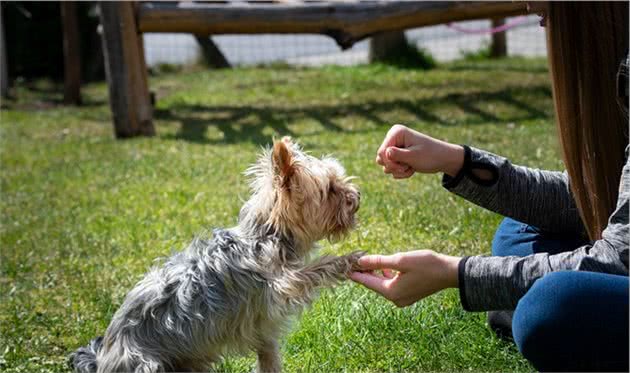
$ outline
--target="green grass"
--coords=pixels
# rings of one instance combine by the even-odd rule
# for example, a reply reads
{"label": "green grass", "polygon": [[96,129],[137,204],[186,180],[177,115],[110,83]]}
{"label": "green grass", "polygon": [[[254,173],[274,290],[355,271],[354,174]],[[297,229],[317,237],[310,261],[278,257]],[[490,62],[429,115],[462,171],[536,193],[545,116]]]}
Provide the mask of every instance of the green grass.
{"label": "green grass", "polygon": [[[105,85],[93,84],[84,88],[85,107],[59,107],[60,96],[49,82],[21,83],[15,90],[16,99],[7,101],[1,112],[0,372],[64,371],[66,355],[103,332],[126,293],[156,259],[184,247],[194,235],[212,227],[233,225],[247,189],[241,172],[253,162],[262,145],[270,143],[273,136],[292,135],[315,155],[332,154],[340,159],[350,174],[358,175],[363,204],[359,212],[360,227],[340,244],[323,243],[322,252],[345,253],[359,249],[378,254],[421,248],[457,255],[489,253],[492,236],[500,218],[443,190],[438,175],[418,176],[399,182],[385,176],[374,163],[375,152],[390,124],[401,123],[454,143],[466,143],[507,156],[515,163],[551,169],[561,169],[552,122],[552,106],[546,63],[541,60],[511,59],[498,61],[454,62],[426,72],[381,65],[345,68],[331,67],[318,69],[254,68],[214,71],[192,71],[150,78],[158,99],[154,117],[158,137],[114,140]],[[513,345],[498,340],[486,327],[484,314],[463,312],[456,291],[446,291],[402,310],[358,285],[347,283],[325,292],[298,320],[281,344],[286,371],[532,371]],[[254,356],[228,358],[219,369],[228,372],[251,371]]]}

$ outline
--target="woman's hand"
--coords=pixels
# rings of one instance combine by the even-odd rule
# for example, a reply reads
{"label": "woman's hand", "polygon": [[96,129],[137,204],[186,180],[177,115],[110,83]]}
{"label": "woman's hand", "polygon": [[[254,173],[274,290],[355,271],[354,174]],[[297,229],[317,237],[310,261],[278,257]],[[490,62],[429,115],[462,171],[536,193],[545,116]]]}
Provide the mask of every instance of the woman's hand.
{"label": "woman's hand", "polygon": [[427,173],[443,172],[454,177],[462,167],[464,159],[464,147],[438,140],[408,128],[402,125],[396,124],[389,130],[377,153],[376,162],[383,167],[383,171],[398,179],[410,177],[414,172]]}
{"label": "woman's hand", "polygon": [[[434,293],[444,289],[458,286],[458,265],[461,258],[439,254],[429,250],[419,250],[386,256],[380,255],[367,255],[360,258],[358,264],[365,272],[353,272],[349,278],[380,294],[400,307],[408,306]],[[381,275],[374,271],[382,271]]]}

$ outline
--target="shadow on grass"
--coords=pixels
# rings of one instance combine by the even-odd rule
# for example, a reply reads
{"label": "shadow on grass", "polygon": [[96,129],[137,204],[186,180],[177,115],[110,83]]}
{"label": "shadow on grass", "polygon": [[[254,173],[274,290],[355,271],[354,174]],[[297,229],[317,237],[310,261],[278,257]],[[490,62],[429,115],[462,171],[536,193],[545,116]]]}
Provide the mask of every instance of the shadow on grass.
{"label": "shadow on grass", "polygon": [[8,97],[2,100],[1,107],[3,109],[28,111],[47,110],[65,106],[69,107],[92,108],[99,107],[107,104],[107,101],[102,99],[94,99],[84,92],[81,95],[81,105],[64,104],[63,93],[64,87],[62,82],[46,79],[30,79],[22,83],[15,84],[11,89]]}
{"label": "shadow on grass", "polygon": [[450,65],[443,66],[442,69],[458,72],[471,71],[487,71],[489,72],[504,71],[522,73],[548,73],[548,67],[537,64],[527,64],[525,63],[516,65],[512,64],[499,65],[498,63],[491,64],[473,63],[467,64],[458,62]]}
{"label": "shadow on grass", "polygon": [[[377,126],[394,124],[382,119],[383,115],[394,110],[405,111],[416,117],[418,121],[445,126],[451,126],[461,124],[482,124],[490,122],[514,122],[537,119],[548,118],[549,114],[535,106],[541,100],[548,101],[551,96],[551,91],[547,86],[539,85],[528,87],[510,87],[494,92],[453,93],[444,96],[419,99],[402,99],[321,105],[297,105],[293,107],[277,106],[255,106],[221,105],[217,106],[189,105],[177,105],[164,109],[155,109],[155,119],[179,122],[181,126],[176,134],[163,137],[205,144],[230,144],[246,142],[262,145],[268,143],[270,137],[264,133],[268,127],[278,133],[295,136],[287,125],[302,120],[310,120],[316,122],[326,131],[341,132],[363,132],[374,128],[345,129],[334,119],[352,116],[362,118],[367,122]],[[464,113],[464,118],[459,120],[444,118],[439,112],[450,108],[459,110]],[[482,104],[501,104],[507,111],[500,116],[483,108]],[[210,139],[205,135],[209,127],[214,127],[223,134],[222,139]]]}
{"label": "shadow on grass", "polygon": [[10,92],[9,96],[2,100],[0,106],[2,109],[28,111],[48,110],[66,106],[66,107],[85,108],[96,108],[106,105],[108,101],[101,99],[95,99],[85,94],[81,94],[81,103],[78,105],[68,104],[64,103],[63,93],[54,88],[34,86],[27,86],[23,89],[18,90],[14,89]]}

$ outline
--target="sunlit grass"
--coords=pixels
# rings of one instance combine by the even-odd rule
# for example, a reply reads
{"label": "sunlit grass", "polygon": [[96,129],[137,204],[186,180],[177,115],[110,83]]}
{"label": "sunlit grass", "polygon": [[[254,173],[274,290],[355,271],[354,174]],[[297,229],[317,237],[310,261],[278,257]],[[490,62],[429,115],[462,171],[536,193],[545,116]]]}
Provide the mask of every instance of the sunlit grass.
{"label": "sunlit grass", "polygon": [[[374,253],[425,248],[456,255],[489,253],[492,235],[500,218],[444,191],[438,175],[418,176],[401,182],[387,178],[373,162],[377,147],[392,123],[404,123],[436,137],[483,148],[511,158],[515,163],[558,170],[561,166],[553,133],[549,84],[545,64],[539,60],[514,59],[495,62],[461,62],[426,71],[379,66],[310,69],[260,68],[192,72],[154,77],[150,83],[158,98],[154,119],[159,136],[120,141],[113,138],[105,85],[97,84],[84,88],[85,108],[58,107],[59,94],[49,91],[46,82],[17,86],[15,100],[7,102],[1,113],[0,370],[6,372],[65,371],[67,354],[103,332],[126,293],[156,259],[184,247],[193,236],[209,228],[234,225],[238,211],[248,192],[242,173],[262,147],[274,137],[291,134],[315,155],[332,154],[341,160],[362,189],[361,226],[344,241],[336,244],[323,243],[323,252],[344,253],[359,249]],[[485,326],[485,314],[463,312],[456,291],[448,291],[401,310],[357,285],[349,283],[327,291],[296,322],[281,346],[286,371],[525,371],[531,369],[512,345],[498,340]],[[251,371],[255,357],[229,358],[218,368],[223,371]]]}

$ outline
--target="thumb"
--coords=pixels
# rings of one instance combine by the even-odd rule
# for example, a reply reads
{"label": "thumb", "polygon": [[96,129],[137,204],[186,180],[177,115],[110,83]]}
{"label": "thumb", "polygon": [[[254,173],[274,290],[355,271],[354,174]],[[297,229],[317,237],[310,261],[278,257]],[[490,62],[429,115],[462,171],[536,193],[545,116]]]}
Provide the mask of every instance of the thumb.
{"label": "thumb", "polygon": [[366,255],[358,259],[358,266],[363,270],[390,269],[399,270],[400,262],[398,255]]}
{"label": "thumb", "polygon": [[391,161],[399,163],[409,164],[412,157],[412,153],[409,149],[394,147],[388,147],[386,153],[387,158]]}

